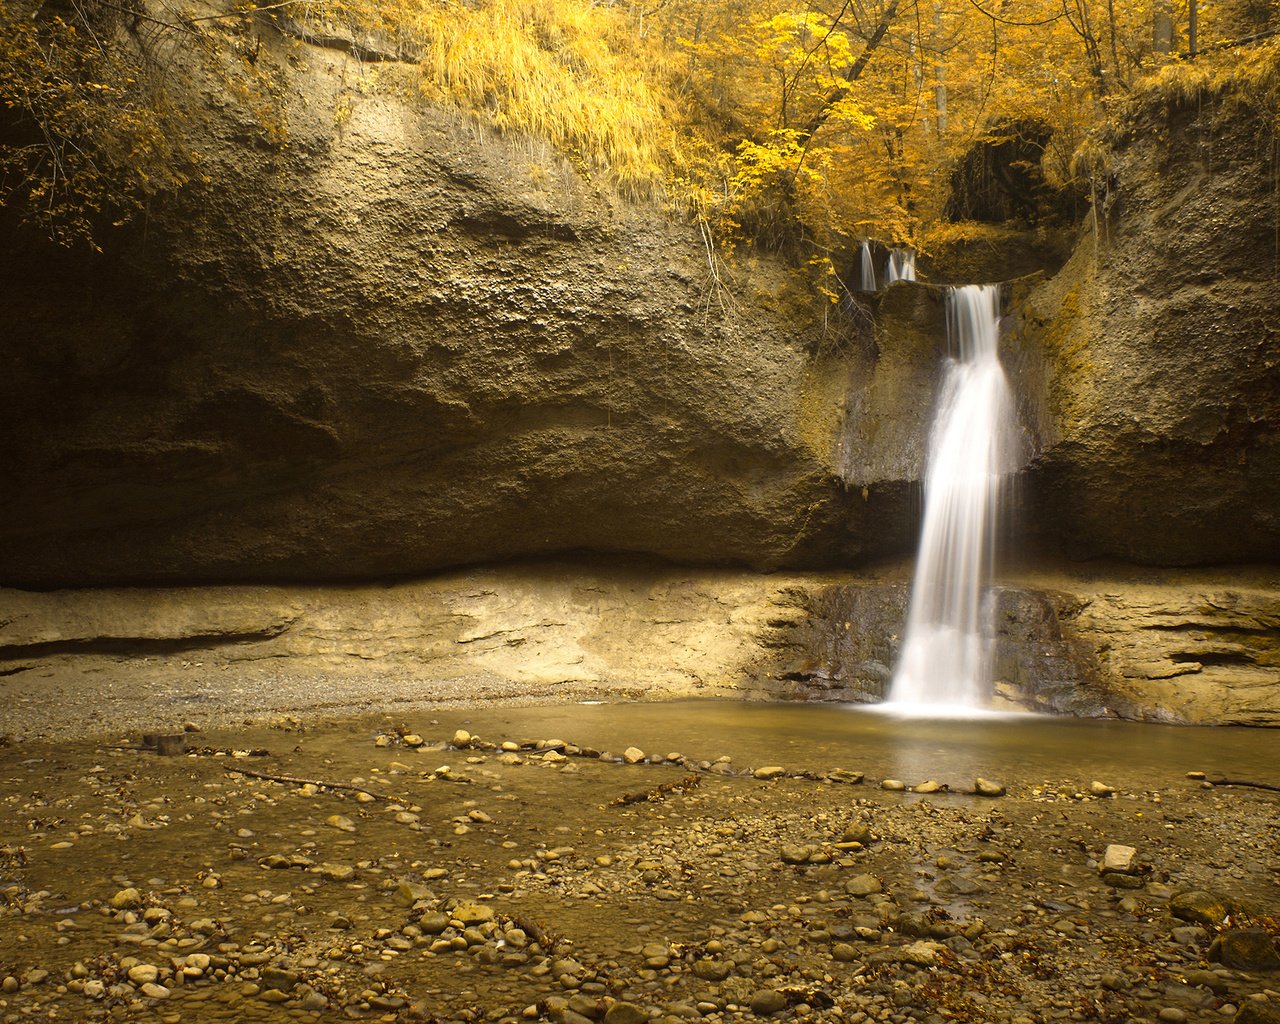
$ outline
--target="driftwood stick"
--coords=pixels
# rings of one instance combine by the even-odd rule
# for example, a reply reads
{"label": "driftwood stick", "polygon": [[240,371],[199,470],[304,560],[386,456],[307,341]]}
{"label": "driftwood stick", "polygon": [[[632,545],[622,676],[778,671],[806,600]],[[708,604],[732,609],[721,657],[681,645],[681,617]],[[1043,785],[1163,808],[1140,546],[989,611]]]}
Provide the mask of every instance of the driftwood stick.
{"label": "driftwood stick", "polygon": [[1212,786],[1233,786],[1253,788],[1273,792],[1280,792],[1280,785],[1276,785],[1245,780],[1231,779],[1219,774],[1206,774],[1203,779]]}
{"label": "driftwood stick", "polygon": [[363,793],[377,800],[389,802],[403,802],[399,798],[371,792],[363,787],[314,779],[309,779],[228,766],[223,766],[226,772],[269,781],[300,786],[309,785],[328,790]]}

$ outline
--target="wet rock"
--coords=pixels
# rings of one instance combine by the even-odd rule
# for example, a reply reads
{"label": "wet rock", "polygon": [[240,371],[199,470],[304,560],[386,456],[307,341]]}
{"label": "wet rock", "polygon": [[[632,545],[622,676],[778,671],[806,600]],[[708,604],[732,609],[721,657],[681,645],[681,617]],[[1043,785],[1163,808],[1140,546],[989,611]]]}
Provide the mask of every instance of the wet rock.
{"label": "wet rock", "polygon": [[453,746],[462,749],[469,748],[473,740],[472,736],[467,730],[459,728],[455,732],[452,738],[451,742]]}
{"label": "wet rock", "polygon": [[717,982],[724,981],[733,971],[734,966],[731,962],[713,959],[703,959],[695,962],[692,967],[693,974],[706,981]]}
{"label": "wet rock", "polygon": [[1112,787],[1099,781],[1095,780],[1090,783],[1089,788],[1091,795],[1098,797],[1115,795],[1116,790]]}
{"label": "wet rock", "polygon": [[417,902],[431,898],[432,894],[430,889],[426,885],[406,880],[399,883],[396,888],[394,894],[395,901],[402,906],[411,907]]}
{"label": "wet rock", "polygon": [[883,779],[880,785],[880,789],[888,791],[903,791],[907,788],[905,783],[900,780],[894,779]]}
{"label": "wet rock", "polygon": [[118,891],[110,898],[110,905],[116,909],[130,909],[142,904],[142,896],[140,890],[135,887],[128,887]]}
{"label": "wet rock", "polygon": [[261,972],[262,981],[267,987],[284,992],[290,992],[296,987],[300,979],[299,972],[286,968],[267,966]]}
{"label": "wet rock", "polygon": [[781,847],[780,856],[783,863],[795,865],[805,864],[810,861],[811,857],[818,852],[816,847],[809,845],[790,845]]}
{"label": "wet rock", "polygon": [[912,787],[912,792],[919,794],[932,794],[944,790],[944,786],[935,780],[929,780]]}
{"label": "wet rock", "polygon": [[754,770],[753,773],[754,778],[764,780],[771,780],[783,777],[786,773],[785,767],[777,766],[764,766]]}
{"label": "wet rock", "polygon": [[1176,927],[1171,930],[1170,937],[1176,943],[1183,946],[1196,946],[1204,940],[1206,934],[1203,928],[1199,926],[1189,925],[1188,926]]}
{"label": "wet rock", "polygon": [[875,841],[875,837],[870,827],[863,823],[855,823],[846,827],[841,834],[841,843],[856,843],[867,847]]}
{"label": "wet rock", "polygon": [[13,994],[18,992],[20,988],[20,984],[19,979],[11,975],[4,977],[3,982],[0,982],[0,990],[7,994]]}
{"label": "wet rock", "polygon": [[1188,1018],[1186,1011],[1178,1007],[1162,1007],[1157,1014],[1157,1019],[1163,1024],[1185,1024]]}
{"label": "wet rock", "polygon": [[1261,1000],[1251,999],[1243,1001],[1233,1019],[1233,1024],[1280,1024],[1280,1004]]}
{"label": "wet rock", "polygon": [[860,874],[848,880],[845,885],[845,890],[850,896],[863,897],[883,891],[883,882],[875,876],[870,874]]}
{"label": "wet rock", "polygon": [[939,952],[946,948],[936,942],[930,941],[917,941],[902,948],[897,954],[897,959],[903,962],[926,967],[937,965],[939,959]]}
{"label": "wet rock", "polygon": [[1232,901],[1223,895],[1203,890],[1190,890],[1174,893],[1169,902],[1169,908],[1172,915],[1178,919],[1194,923],[1215,930],[1221,926],[1234,909]]}
{"label": "wet rock", "polygon": [[159,974],[158,968],[153,965],[147,964],[138,964],[128,970],[127,975],[130,981],[139,986],[156,981]]}
{"label": "wet rock", "polygon": [[467,926],[486,923],[494,920],[496,912],[490,907],[472,902],[467,902],[458,905],[452,912],[455,919]]}
{"label": "wet rock", "polygon": [[856,947],[849,943],[843,942],[838,942],[832,948],[832,955],[835,960],[839,962],[855,962],[860,959],[858,951]]}
{"label": "wet rock", "polygon": [[325,823],[331,827],[346,832],[352,832],[356,831],[356,827],[354,823],[350,818],[340,815],[334,814],[325,819]]}
{"label": "wet rock", "polygon": [[1212,970],[1190,969],[1183,972],[1183,980],[1189,985],[1206,988],[1218,995],[1225,995],[1229,990],[1230,986],[1227,980],[1221,975]]}
{"label": "wet rock", "polygon": [[301,1008],[308,1011],[316,1012],[326,1010],[329,1006],[329,999],[323,993],[316,991],[310,991],[303,996],[300,1002]]}
{"label": "wet rock", "polygon": [[751,1011],[762,1016],[772,1015],[781,1011],[787,1007],[787,999],[783,993],[773,989],[757,990],[751,997],[749,1003]]}
{"label": "wet rock", "polygon": [[646,756],[644,752],[637,747],[631,746],[624,750],[622,756],[624,763],[634,765],[644,761]]}
{"label": "wet rock", "polygon": [[163,1000],[168,999],[171,993],[170,989],[162,985],[154,983],[147,983],[140,986],[139,990],[141,994],[150,999]]}
{"label": "wet rock", "polygon": [[1006,787],[1001,783],[981,777],[975,779],[974,790],[977,795],[988,797],[1000,797],[1006,795]]}
{"label": "wet rock", "polygon": [[1275,940],[1263,929],[1230,929],[1221,933],[1210,946],[1207,957],[1212,961],[1217,961],[1234,969],[1253,972],[1266,972],[1280,970],[1280,957]]}
{"label": "wet rock", "polygon": [[604,1024],[645,1024],[650,1019],[647,1010],[634,1003],[621,1001],[611,1005],[604,1015]]}

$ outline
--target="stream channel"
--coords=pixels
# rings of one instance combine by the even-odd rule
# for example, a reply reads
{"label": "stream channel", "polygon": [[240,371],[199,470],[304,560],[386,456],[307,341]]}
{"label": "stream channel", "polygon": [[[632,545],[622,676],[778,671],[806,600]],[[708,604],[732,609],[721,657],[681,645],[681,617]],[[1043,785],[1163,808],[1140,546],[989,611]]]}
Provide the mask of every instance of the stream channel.
{"label": "stream channel", "polygon": [[[817,1021],[1164,1022],[1254,1020],[1279,1004],[1280,793],[1188,777],[1195,770],[1277,784],[1275,734],[1262,730],[1183,728],[1014,716],[931,722],[833,706],[689,702],[426,710],[326,721],[284,714],[263,726],[186,732],[184,755],[159,757],[132,737],[13,743],[0,749],[0,1020],[278,1021],[297,1020],[642,1022]],[[884,778],[946,786],[930,794],[881,789]],[[979,775],[1006,787],[1003,797],[965,795]]]}

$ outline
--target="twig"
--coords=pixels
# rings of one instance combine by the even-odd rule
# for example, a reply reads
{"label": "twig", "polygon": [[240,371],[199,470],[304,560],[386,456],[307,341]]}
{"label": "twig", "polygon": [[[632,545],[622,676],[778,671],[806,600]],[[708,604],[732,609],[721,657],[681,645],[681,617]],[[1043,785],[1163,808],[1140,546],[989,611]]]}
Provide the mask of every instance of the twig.
{"label": "twig", "polygon": [[1214,786],[1235,786],[1251,788],[1274,792],[1280,792],[1280,785],[1276,785],[1251,781],[1232,779],[1222,775],[1204,775],[1204,781]]}
{"label": "twig", "polygon": [[523,931],[537,943],[545,953],[552,954],[563,938],[530,919],[522,916],[512,916],[506,919],[514,926]]}

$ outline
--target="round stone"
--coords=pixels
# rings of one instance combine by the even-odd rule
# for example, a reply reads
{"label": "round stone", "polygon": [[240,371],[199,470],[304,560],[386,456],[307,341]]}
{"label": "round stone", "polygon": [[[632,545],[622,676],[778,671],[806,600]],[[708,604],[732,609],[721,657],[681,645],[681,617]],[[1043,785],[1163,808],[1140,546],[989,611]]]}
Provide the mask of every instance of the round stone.
{"label": "round stone", "polygon": [[785,1009],[787,1005],[785,994],[773,989],[766,989],[755,992],[750,999],[750,1010],[759,1015],[771,1015]]}
{"label": "round stone", "polygon": [[616,1003],[608,1009],[604,1016],[604,1024],[645,1024],[649,1019],[648,1012],[636,1004],[630,1002],[622,1001]]}
{"label": "round stone", "polygon": [[127,909],[139,906],[143,900],[140,891],[134,887],[128,887],[118,891],[110,898],[110,905],[116,909]]}
{"label": "round stone", "polygon": [[128,970],[128,977],[130,981],[139,986],[145,985],[149,983],[153,983],[157,980],[159,972],[156,966],[148,964],[138,964]]}

